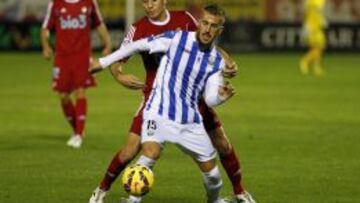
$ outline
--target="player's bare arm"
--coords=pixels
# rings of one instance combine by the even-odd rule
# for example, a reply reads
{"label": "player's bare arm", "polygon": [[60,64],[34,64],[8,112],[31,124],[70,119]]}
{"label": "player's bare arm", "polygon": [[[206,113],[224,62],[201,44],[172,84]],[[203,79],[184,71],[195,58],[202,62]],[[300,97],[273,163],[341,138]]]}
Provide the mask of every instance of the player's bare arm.
{"label": "player's bare arm", "polygon": [[41,38],[42,50],[42,54],[45,59],[51,59],[51,58],[53,55],[53,50],[49,42],[50,35],[50,31],[48,29],[44,28],[41,31]]}
{"label": "player's bare arm", "polygon": [[102,23],[96,28],[100,38],[104,45],[104,47],[102,53],[103,55],[107,55],[111,53],[112,48],[111,39],[106,26],[104,23]]}
{"label": "player's bare arm", "polygon": [[223,76],[227,78],[231,78],[235,76],[237,76],[236,75],[238,71],[238,66],[236,62],[231,57],[225,50],[218,46],[217,47],[217,48],[221,54],[223,58],[225,61],[225,66],[222,73],[223,73]]}
{"label": "player's bare arm", "polygon": [[110,68],[110,70],[115,80],[120,84],[129,89],[136,90],[142,89],[144,87],[144,83],[137,77],[136,76],[131,74],[127,74],[123,72],[123,64],[124,66],[125,62],[115,62]]}

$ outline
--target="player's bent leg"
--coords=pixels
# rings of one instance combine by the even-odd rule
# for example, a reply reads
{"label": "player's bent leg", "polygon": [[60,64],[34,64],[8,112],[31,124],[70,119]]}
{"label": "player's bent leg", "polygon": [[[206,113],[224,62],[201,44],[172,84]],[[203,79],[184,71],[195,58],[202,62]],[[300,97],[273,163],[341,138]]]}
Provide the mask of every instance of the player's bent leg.
{"label": "player's bent leg", "polygon": [[222,187],[223,184],[220,173],[219,168],[217,167],[214,159],[208,161],[202,162],[197,161],[197,162],[202,173],[204,184],[206,190],[207,198],[207,202],[210,203],[224,203],[225,201],[220,196],[220,191]]}
{"label": "player's bent leg", "polygon": [[66,144],[71,147],[77,148],[79,148],[75,146],[78,146],[79,140],[75,135],[76,121],[76,114],[75,109],[72,103],[70,94],[68,93],[59,93],[60,101],[61,99],[62,106],[64,113],[67,117],[70,124],[72,125],[74,133],[73,131],[73,133],[69,139]]}
{"label": "player's bent leg", "polygon": [[74,148],[80,148],[82,144],[84,132],[86,118],[87,110],[87,100],[85,94],[85,89],[83,88],[79,88],[74,91],[76,103],[75,101],[75,129],[74,136],[71,138],[72,140],[69,145],[70,146]]}
{"label": "player's bent leg", "polygon": [[307,53],[301,58],[299,66],[301,74],[306,75],[309,73],[309,53]]}
{"label": "player's bent leg", "polygon": [[207,132],[215,149],[216,149],[220,156],[221,157],[227,156],[231,152],[232,148],[232,147],[228,139],[225,134],[224,130],[221,126],[211,131]]}
{"label": "player's bent leg", "polygon": [[207,133],[209,134],[214,147],[218,151],[220,158],[220,160],[228,176],[228,177],[232,184],[234,194],[237,199],[242,199],[243,196],[249,196],[251,197],[245,190],[242,185],[242,175],[240,166],[240,162],[237,156],[236,156],[234,148],[230,143],[222,127],[219,127]]}
{"label": "player's bent leg", "polygon": [[112,184],[116,179],[119,175],[125,168],[128,164],[130,162],[136,157],[140,150],[141,146],[140,140],[140,135],[130,132],[128,136],[127,142],[126,146],[117,152],[112,159],[104,176],[99,186],[102,190],[107,191],[110,189]]}
{"label": "player's bent leg", "polygon": [[69,94],[65,93],[60,93],[59,95],[61,103],[61,105],[64,115],[69,123],[74,133],[75,129],[75,109],[73,103]]}
{"label": "player's bent leg", "polygon": [[119,154],[119,159],[123,161],[125,163],[131,162],[136,156],[139,152],[141,148],[141,136],[135,133],[131,132],[130,132],[128,136],[127,142],[125,146],[121,151]]}
{"label": "player's bent leg", "polygon": [[[149,157],[147,158],[155,160],[159,159],[159,158],[161,154],[162,148],[160,144],[156,142],[152,141],[147,141],[142,144],[142,156]],[[149,166],[147,167],[151,167],[153,166]]]}
{"label": "player's bent leg", "polygon": [[322,66],[321,60],[322,62],[322,56],[324,48],[320,46],[316,47],[314,47],[314,72],[315,76],[323,76],[325,72]]}
{"label": "player's bent leg", "polygon": [[[162,149],[161,145],[159,143],[151,141],[147,141],[142,144],[142,155],[141,155],[136,163],[139,164],[152,168],[156,161],[160,156]],[[140,203],[142,199],[143,198],[131,195],[130,194],[129,198],[121,200],[121,203]]]}
{"label": "player's bent leg", "polygon": [[222,127],[220,127],[208,133],[215,148],[218,152],[220,157],[221,162],[232,184],[235,197],[235,203],[255,203],[255,201],[250,194],[246,191],[244,189],[241,182],[242,178],[240,164],[239,160],[236,155],[233,147],[230,143]]}
{"label": "player's bent leg", "polygon": [[139,152],[141,147],[141,142],[140,135],[130,132],[128,137],[126,146],[114,155],[102,180],[99,187],[96,188],[90,198],[89,203],[102,203],[104,200],[107,192],[111,187],[113,183],[117,178],[121,172],[125,169],[129,162],[133,160]]}

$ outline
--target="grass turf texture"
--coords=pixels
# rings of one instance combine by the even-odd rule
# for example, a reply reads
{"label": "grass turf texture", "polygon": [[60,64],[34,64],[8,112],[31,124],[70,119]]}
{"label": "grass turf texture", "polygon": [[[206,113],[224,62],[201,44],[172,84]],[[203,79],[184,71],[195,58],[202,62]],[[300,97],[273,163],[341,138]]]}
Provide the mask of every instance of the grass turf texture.
{"label": "grass turf texture", "polygon": [[[360,163],[359,159],[360,127],[360,57],[356,55],[326,55],[325,63],[328,73],[322,78],[300,75],[297,68],[298,55],[285,54],[273,55],[259,55],[251,54],[236,57],[242,69],[238,77],[232,81],[237,90],[237,95],[225,105],[217,109],[228,135],[236,149],[242,164],[244,184],[260,203],[333,203],[337,202],[348,203],[360,202]],[[141,100],[141,93],[124,89],[115,82],[107,71],[98,75],[98,88],[88,91],[89,108],[84,145],[79,151],[66,147],[65,143],[71,134],[70,129],[63,117],[57,96],[50,89],[51,64],[41,58],[39,54],[3,53],[0,56],[1,69],[0,92],[0,203],[68,202],[75,203],[86,202],[102,177],[105,170],[113,155],[124,143],[131,120]],[[149,195],[144,198],[144,202],[159,203],[194,203],[205,202],[205,196],[200,173],[190,158],[171,145],[167,145],[162,157],[155,167],[155,185]],[[118,202],[120,197],[125,195],[118,178],[105,202]],[[143,77],[142,65],[139,59],[135,59],[126,67],[127,72],[133,72]],[[231,188],[226,175],[222,170],[224,185],[222,195],[231,195]]]}

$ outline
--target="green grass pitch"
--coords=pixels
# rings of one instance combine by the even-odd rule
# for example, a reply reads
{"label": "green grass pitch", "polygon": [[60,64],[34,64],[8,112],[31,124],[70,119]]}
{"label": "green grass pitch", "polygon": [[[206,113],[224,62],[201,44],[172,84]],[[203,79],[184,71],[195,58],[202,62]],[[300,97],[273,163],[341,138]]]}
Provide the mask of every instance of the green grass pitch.
{"label": "green grass pitch", "polygon": [[[238,94],[230,101],[217,109],[229,138],[235,147],[242,163],[243,181],[246,187],[260,203],[360,203],[360,55],[326,55],[324,63],[328,74],[322,78],[300,75],[297,68],[299,54],[246,54],[236,56],[242,70],[237,78],[232,80]],[[51,63],[42,59],[38,53],[0,53],[0,60],[0,185],[0,203],[64,203],[85,203],[97,185],[114,153],[124,144],[130,122],[141,101],[141,92],[127,90],[114,82],[107,71],[98,75],[98,88],[88,91],[89,109],[84,146],[79,150],[70,149],[64,145],[70,134],[70,129],[63,117],[57,97],[51,90]],[[144,198],[144,202],[157,203],[196,203],[205,202],[205,195],[200,174],[197,167],[190,158],[171,145],[167,145],[162,157],[155,166],[155,184],[150,194]],[[117,202],[125,193],[117,180],[106,200],[110,202]],[[138,58],[134,58],[126,68],[127,72],[132,72],[143,78],[142,64]],[[231,188],[226,175],[222,170],[224,185],[222,193],[225,197],[231,194]]]}

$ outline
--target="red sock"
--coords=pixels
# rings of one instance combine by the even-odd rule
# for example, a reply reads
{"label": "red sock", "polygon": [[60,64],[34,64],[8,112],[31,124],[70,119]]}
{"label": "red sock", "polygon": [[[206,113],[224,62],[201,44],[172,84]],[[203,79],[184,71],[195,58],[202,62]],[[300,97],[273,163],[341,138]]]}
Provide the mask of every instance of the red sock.
{"label": "red sock", "polygon": [[242,176],[240,167],[240,163],[237,157],[233,148],[232,146],[231,152],[227,155],[223,157],[220,157],[221,162],[232,184],[233,188],[234,194],[240,194],[244,192],[243,186],[242,186],[241,182]]}
{"label": "red sock", "polygon": [[66,101],[62,100],[61,103],[62,109],[65,116],[67,120],[71,126],[74,131],[75,131],[75,109],[71,101],[72,100],[68,100]]}
{"label": "red sock", "polygon": [[86,98],[80,98],[82,99],[77,99],[75,108],[76,116],[76,123],[75,134],[78,135],[83,136],[83,133],[85,125],[86,118],[87,106],[87,102]]}
{"label": "red sock", "polygon": [[116,179],[118,176],[124,169],[127,166],[128,162],[122,162],[119,158],[119,154],[122,152],[120,151],[114,156],[109,166],[103,179],[100,184],[100,188],[103,190],[108,191],[110,188],[112,184]]}

